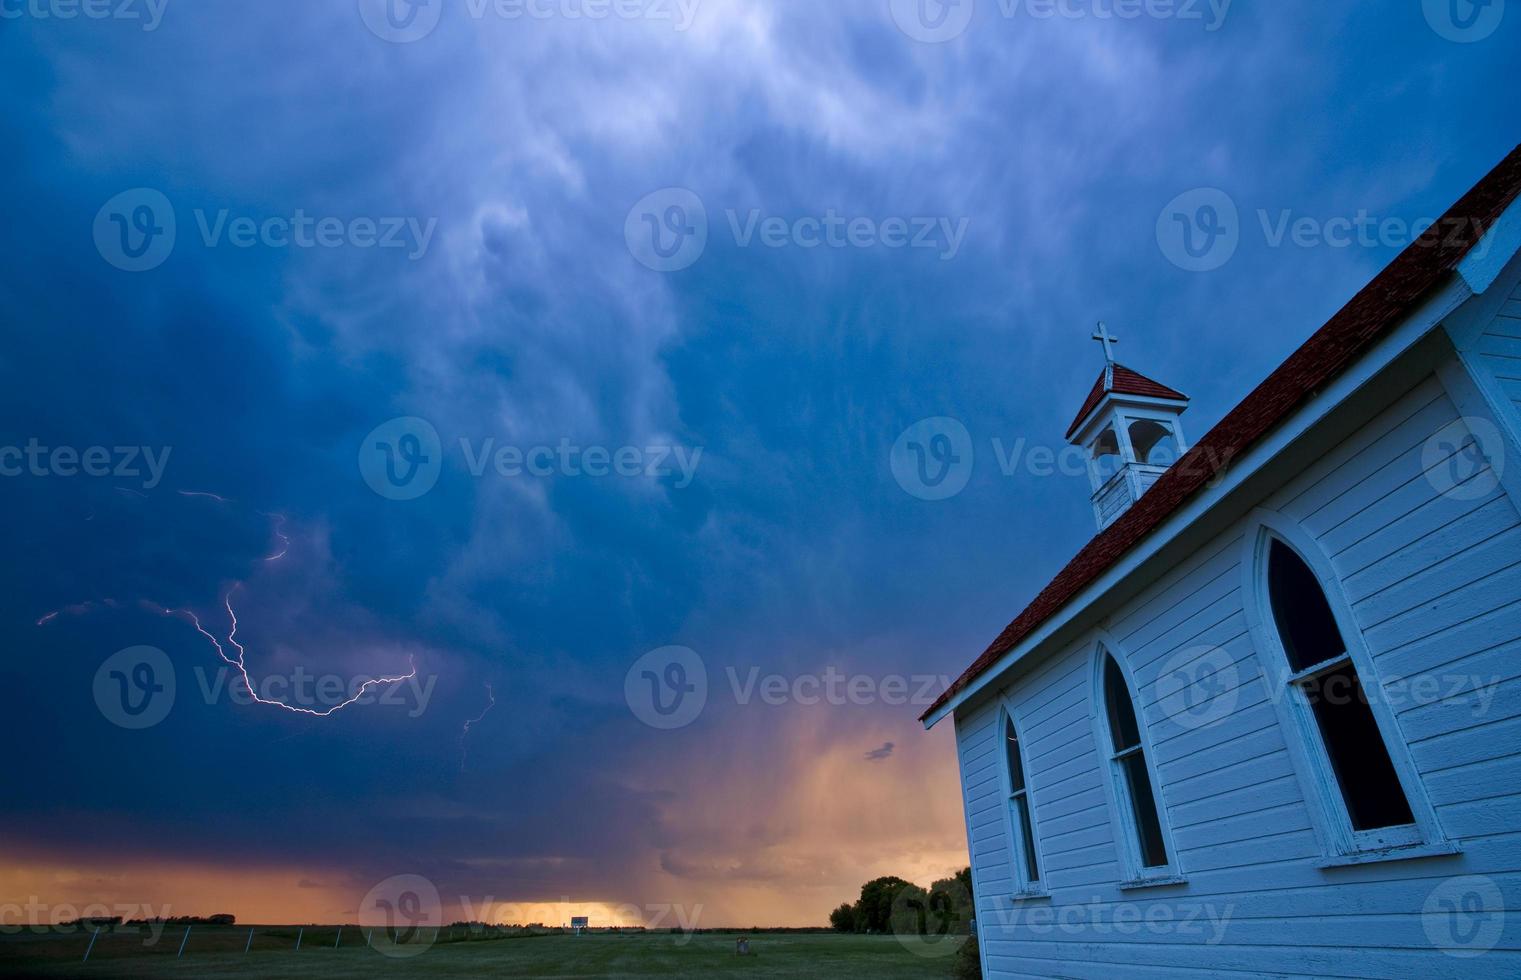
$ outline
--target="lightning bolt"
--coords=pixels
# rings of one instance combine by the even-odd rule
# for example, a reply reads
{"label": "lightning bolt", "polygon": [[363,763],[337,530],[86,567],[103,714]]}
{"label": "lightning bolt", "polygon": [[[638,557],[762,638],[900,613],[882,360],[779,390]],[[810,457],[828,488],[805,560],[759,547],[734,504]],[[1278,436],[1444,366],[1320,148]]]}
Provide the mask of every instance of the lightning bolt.
{"label": "lightning bolt", "polygon": [[181,496],[190,497],[199,497],[208,498],[220,503],[231,503],[231,499],[215,493],[206,491],[186,490],[181,489],[177,491]]}
{"label": "lightning bolt", "polygon": [[478,717],[464,721],[460,739],[461,751],[461,757],[460,772],[465,772],[469,749],[468,738],[472,727],[480,723],[496,704],[492,685],[488,682],[485,687],[490,702]]}
{"label": "lightning bolt", "polygon": [[272,562],[280,560],[288,554],[290,547],[290,538],[283,530],[287,520],[286,516],[282,514],[268,514],[261,512],[261,516],[270,517],[273,521],[272,533],[279,540],[280,545],[276,552],[262,559],[265,562]]}
{"label": "lightning bolt", "polygon": [[[237,581],[223,596],[223,605],[229,617],[230,627],[225,642],[208,630],[194,610],[169,608],[159,603],[142,601],[141,605],[158,614],[188,620],[211,645],[221,660],[238,671],[244,686],[255,703],[317,718],[326,718],[357,703],[374,688],[406,682],[417,677],[415,657],[409,657],[410,671],[403,675],[373,678],[363,682],[347,701],[325,710],[317,710],[262,697],[257,692],[246,663],[246,649],[237,639],[239,624],[232,597],[244,584]],[[63,615],[85,615],[101,605],[112,610],[122,608],[122,603],[112,599],[81,602],[45,613],[35,623],[42,628]],[[289,553],[292,538],[283,531],[288,520],[284,514],[259,512],[272,521],[272,533],[278,544],[262,562],[273,562],[282,559]],[[231,499],[209,491],[177,490],[178,495],[193,498],[206,498],[221,503],[232,503]],[[134,490],[115,488],[120,492],[140,497],[146,496]],[[229,655],[228,646],[236,650],[236,657]],[[472,723],[467,723],[465,729],[466,735]]]}
{"label": "lightning bolt", "polygon": [[232,596],[242,585],[237,582],[224,596],[224,606],[230,618],[231,625],[226,643],[237,650],[236,659],[229,656],[219,639],[206,629],[194,611],[186,609],[161,609],[164,615],[186,617],[198,632],[208,640],[224,662],[238,670],[249,696],[258,704],[284,709],[288,712],[322,718],[326,718],[360,701],[372,687],[402,683],[416,677],[415,658],[408,658],[412,669],[405,675],[375,678],[365,681],[351,698],[340,704],[322,711],[288,704],[279,700],[262,698],[256,691],[246,664],[246,649],[236,639],[238,620],[232,602]]}

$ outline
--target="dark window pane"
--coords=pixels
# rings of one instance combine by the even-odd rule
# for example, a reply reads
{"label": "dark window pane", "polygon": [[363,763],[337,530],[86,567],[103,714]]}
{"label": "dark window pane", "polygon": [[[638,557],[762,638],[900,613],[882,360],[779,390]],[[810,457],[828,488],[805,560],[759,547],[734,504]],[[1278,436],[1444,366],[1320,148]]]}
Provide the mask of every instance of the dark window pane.
{"label": "dark window pane", "polygon": [[1006,761],[1010,778],[1011,791],[1018,791],[1025,788],[1025,779],[1023,771],[1017,736],[1011,718],[1005,716],[1005,737]]}
{"label": "dark window pane", "polygon": [[1137,752],[1121,761],[1129,790],[1137,825],[1142,862],[1145,867],[1165,866],[1168,859],[1159,820],[1157,806],[1143,753]]}
{"label": "dark window pane", "polygon": [[1310,702],[1343,796],[1352,825],[1357,830],[1368,830],[1414,823],[1413,815],[1354,666],[1349,663],[1300,685]]}
{"label": "dark window pane", "polygon": [[1023,839],[1023,846],[1027,881],[1031,883],[1039,882],[1040,877],[1028,797],[1023,795],[1015,799],[1016,816]]}
{"label": "dark window pane", "polygon": [[1105,697],[1110,730],[1114,743],[1114,751],[1119,752],[1140,744],[1139,728],[1128,688],[1120,668],[1110,654],[1106,658],[1104,679]]}
{"label": "dark window pane", "polygon": [[1325,595],[1313,572],[1294,550],[1275,538],[1271,545],[1268,573],[1269,593],[1277,630],[1292,670],[1297,672],[1340,656],[1346,648]]}

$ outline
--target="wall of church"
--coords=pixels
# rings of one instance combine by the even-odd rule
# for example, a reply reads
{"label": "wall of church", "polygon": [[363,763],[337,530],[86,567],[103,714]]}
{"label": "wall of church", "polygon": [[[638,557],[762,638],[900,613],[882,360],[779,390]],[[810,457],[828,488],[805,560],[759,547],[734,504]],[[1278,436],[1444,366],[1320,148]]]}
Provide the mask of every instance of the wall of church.
{"label": "wall of church", "polygon": [[[995,698],[956,718],[984,965],[987,975],[1115,978],[1244,975],[1327,975],[1363,977],[1515,977],[1521,970],[1521,513],[1488,471],[1452,476],[1449,457],[1434,463],[1428,443],[1461,413],[1432,376],[1261,504],[1297,520],[1329,555],[1441,827],[1461,854],[1327,868],[1307,802],[1245,617],[1244,521],[1165,576],[1103,624],[1132,672],[1182,884],[1125,891],[1105,785],[1109,764],[1094,735],[1094,641],[1048,655]],[[1498,948],[1472,959],[1435,950],[1421,908],[1442,909],[1444,881],[1477,873],[1499,885],[1509,909]],[[1000,703],[1011,706],[1023,745],[1046,898],[1016,900],[999,722]],[[1221,682],[1202,708],[1217,721],[1199,726],[1197,712],[1180,719],[1161,702],[1159,679],[1210,656]]]}
{"label": "wall of church", "polygon": [[1508,299],[1477,341],[1474,352],[1479,362],[1489,373],[1493,384],[1521,413],[1521,284],[1517,284]]}

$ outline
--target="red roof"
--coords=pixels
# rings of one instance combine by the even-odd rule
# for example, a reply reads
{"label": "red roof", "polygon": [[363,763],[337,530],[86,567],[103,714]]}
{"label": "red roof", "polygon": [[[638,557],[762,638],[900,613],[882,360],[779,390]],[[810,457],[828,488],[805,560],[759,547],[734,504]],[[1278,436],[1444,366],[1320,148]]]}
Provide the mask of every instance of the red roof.
{"label": "red roof", "polygon": [[1521,145],[1517,147],[1462,198],[1420,239],[1409,246],[1226,416],[1114,523],[1094,537],[921,716],[922,722],[992,667],[996,660],[1051,618],[1212,480],[1226,464],[1240,456],[1351,365],[1389,330],[1402,321],[1430,291],[1443,284],[1462,259],[1521,192]]}
{"label": "red roof", "polygon": [[1108,392],[1127,394],[1188,402],[1187,396],[1167,386],[1146,377],[1118,363],[1106,366],[1097,379],[1090,393],[1066,434],[1069,439]]}

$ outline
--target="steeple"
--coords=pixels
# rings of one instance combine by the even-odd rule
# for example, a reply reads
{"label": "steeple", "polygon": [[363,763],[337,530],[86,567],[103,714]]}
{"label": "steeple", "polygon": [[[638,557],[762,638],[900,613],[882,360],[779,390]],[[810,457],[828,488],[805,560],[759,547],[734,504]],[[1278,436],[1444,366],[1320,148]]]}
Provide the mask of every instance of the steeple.
{"label": "steeple", "polygon": [[1187,450],[1179,418],[1188,406],[1188,397],[1115,361],[1113,348],[1119,341],[1101,321],[1092,339],[1103,345],[1105,365],[1068,431],[1067,441],[1086,450],[1095,518],[1100,531],[1109,526],[1154,484],[1161,474]]}

